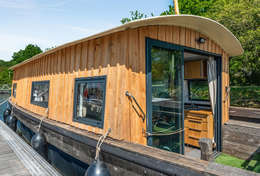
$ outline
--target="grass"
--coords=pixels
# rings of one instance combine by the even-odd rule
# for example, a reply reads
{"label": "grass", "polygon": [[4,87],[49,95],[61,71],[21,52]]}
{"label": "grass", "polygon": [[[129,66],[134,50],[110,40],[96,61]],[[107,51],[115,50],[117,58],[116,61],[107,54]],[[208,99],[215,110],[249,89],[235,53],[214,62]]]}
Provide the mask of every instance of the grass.
{"label": "grass", "polygon": [[260,173],[260,153],[256,154],[252,159],[248,161],[237,158],[226,154],[222,154],[218,156],[215,160],[215,162],[221,164],[226,165],[243,169],[256,172],[256,173]]}

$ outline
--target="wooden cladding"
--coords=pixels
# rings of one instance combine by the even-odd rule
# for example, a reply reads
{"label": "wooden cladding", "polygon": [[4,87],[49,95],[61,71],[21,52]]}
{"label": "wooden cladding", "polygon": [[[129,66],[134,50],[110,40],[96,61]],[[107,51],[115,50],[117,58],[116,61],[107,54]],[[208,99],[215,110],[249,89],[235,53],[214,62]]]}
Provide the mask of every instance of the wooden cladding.
{"label": "wooden cladding", "polygon": [[[30,111],[48,118],[82,129],[101,134],[109,128],[113,129],[109,135],[113,138],[146,145],[146,138],[143,134],[143,130],[146,130],[146,122],[142,120],[132,106],[136,106],[125,96],[125,91],[129,91],[137,100],[144,112],[146,112],[146,86],[145,63],[146,65],[145,41],[145,37],[185,46],[222,55],[223,60],[222,65],[228,64],[228,56],[216,43],[206,36],[190,29],[176,26],[148,26],[133,29],[129,29],[122,32],[113,33],[103,37],[90,40],[62,49],[14,69],[14,78],[13,82],[17,84],[17,94],[16,98],[12,97],[13,103]],[[73,121],[73,107],[75,78],[101,76],[107,75],[105,110],[104,114],[104,128],[102,129]],[[48,111],[44,108],[30,104],[31,92],[31,86],[33,81],[42,81],[44,80],[50,80],[49,99],[49,107]],[[228,119],[228,107],[229,99],[222,104],[223,123]],[[222,78],[222,88],[229,85],[228,69],[223,69]],[[201,36],[207,40],[204,44],[197,44],[196,39]],[[222,100],[226,98],[226,93],[222,90]]]}
{"label": "wooden cladding", "polygon": [[198,60],[196,61],[188,61],[184,62],[184,79],[207,79],[207,61],[203,60]]}

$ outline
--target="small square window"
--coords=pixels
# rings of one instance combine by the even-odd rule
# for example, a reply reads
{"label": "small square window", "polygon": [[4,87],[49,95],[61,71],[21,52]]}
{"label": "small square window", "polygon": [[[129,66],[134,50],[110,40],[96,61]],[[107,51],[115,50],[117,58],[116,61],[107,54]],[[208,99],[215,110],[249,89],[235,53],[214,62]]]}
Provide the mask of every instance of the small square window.
{"label": "small square window", "polygon": [[106,81],[106,76],[98,76],[100,77],[80,78],[76,79],[75,82],[74,108],[74,121],[80,122],[89,125],[101,128],[103,128],[104,118],[105,103]]}
{"label": "small square window", "polygon": [[32,82],[31,100],[31,104],[37,105],[45,108],[48,108],[49,92],[49,81],[38,81],[36,82]]}
{"label": "small square window", "polygon": [[189,100],[194,101],[209,101],[209,94],[208,81],[206,80],[188,80],[189,97]]}
{"label": "small square window", "polygon": [[14,98],[16,98],[16,95],[17,83],[14,83],[13,85],[13,89],[12,93]]}

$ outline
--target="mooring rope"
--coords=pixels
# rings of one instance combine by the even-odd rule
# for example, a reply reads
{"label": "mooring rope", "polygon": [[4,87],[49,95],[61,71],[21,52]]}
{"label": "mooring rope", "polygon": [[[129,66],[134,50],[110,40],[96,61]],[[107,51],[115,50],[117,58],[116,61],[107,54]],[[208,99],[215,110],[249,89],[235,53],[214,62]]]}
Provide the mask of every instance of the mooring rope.
{"label": "mooring rope", "polygon": [[99,138],[98,142],[96,146],[96,153],[95,160],[98,160],[99,159],[99,155],[101,148],[101,146],[108,135],[111,131],[111,128],[109,128],[107,132]]}
{"label": "mooring rope", "polygon": [[39,134],[40,130],[43,120],[48,117],[49,108],[48,110],[48,107],[45,111],[46,116],[44,116],[43,119],[42,117],[38,127],[38,132]]}
{"label": "mooring rope", "polygon": [[16,104],[17,103],[13,103],[11,109],[11,113],[9,114],[13,115],[13,109],[14,111],[13,105],[15,108]]}

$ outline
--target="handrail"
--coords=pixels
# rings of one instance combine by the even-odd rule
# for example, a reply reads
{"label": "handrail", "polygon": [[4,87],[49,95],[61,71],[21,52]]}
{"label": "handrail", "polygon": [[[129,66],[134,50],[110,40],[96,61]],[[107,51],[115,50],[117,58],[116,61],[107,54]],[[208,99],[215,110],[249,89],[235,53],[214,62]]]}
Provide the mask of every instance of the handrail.
{"label": "handrail", "polygon": [[143,122],[145,119],[145,113],[144,112],[135,98],[130,92],[126,91],[125,95],[131,99],[133,99],[136,104],[143,115],[142,118]]}

